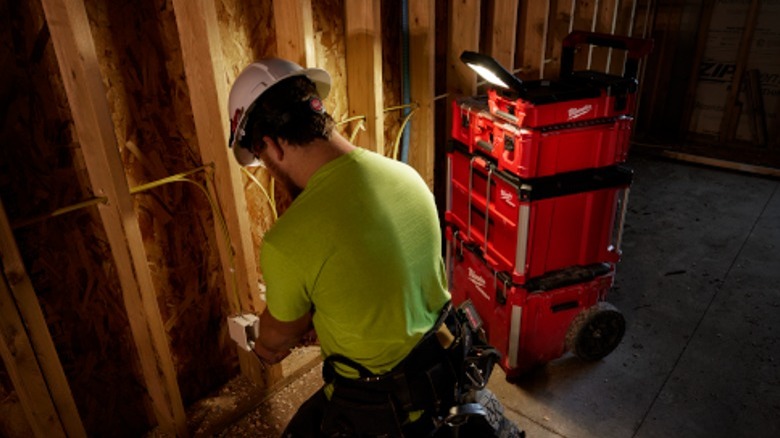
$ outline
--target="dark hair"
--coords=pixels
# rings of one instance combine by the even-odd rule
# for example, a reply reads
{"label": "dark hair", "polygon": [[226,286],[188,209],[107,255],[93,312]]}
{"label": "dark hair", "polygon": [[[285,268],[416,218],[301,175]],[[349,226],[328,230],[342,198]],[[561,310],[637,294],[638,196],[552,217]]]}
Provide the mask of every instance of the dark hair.
{"label": "dark hair", "polygon": [[265,135],[275,139],[286,139],[290,144],[301,145],[317,139],[329,139],[335,124],[333,118],[325,111],[314,83],[304,76],[293,76],[277,83],[263,93],[255,102],[248,116],[247,127],[247,132],[250,136],[252,143],[260,142]]}

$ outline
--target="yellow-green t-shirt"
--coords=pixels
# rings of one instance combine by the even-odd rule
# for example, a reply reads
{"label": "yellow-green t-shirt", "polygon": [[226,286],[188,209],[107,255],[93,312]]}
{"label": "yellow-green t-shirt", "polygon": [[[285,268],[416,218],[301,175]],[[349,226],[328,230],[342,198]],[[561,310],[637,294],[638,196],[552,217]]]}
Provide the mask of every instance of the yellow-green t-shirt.
{"label": "yellow-green t-shirt", "polygon": [[[313,321],[324,356],[339,354],[356,361],[375,373],[387,372],[407,355],[423,334],[432,327],[442,306],[450,299],[441,254],[441,232],[433,196],[420,176],[410,166],[359,148],[324,165],[310,179],[306,187],[264,237],[261,255],[261,265],[267,288],[268,311],[280,321],[294,321],[313,309]],[[357,375],[349,369],[336,366],[343,375]]]}

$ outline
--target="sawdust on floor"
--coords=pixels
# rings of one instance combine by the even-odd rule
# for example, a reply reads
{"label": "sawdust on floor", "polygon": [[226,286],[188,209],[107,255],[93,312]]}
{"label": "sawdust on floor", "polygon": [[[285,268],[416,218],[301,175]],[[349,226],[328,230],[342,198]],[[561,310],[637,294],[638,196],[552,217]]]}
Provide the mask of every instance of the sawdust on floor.
{"label": "sawdust on floor", "polygon": [[279,437],[287,424],[302,403],[318,390],[322,385],[321,371],[323,366],[320,364],[287,385],[261,404],[255,409],[226,428],[216,436],[223,437],[253,437],[262,438]]}

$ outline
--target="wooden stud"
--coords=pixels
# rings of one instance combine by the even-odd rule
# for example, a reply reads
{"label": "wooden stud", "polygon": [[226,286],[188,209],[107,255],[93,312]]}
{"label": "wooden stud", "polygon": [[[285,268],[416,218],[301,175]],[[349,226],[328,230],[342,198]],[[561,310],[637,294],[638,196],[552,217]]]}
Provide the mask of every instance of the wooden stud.
{"label": "wooden stud", "polygon": [[[15,389],[26,420],[36,437],[67,437],[64,427],[58,414],[50,394],[42,371],[36,359],[35,351],[26,332],[24,323],[18,311],[5,276],[0,277],[0,356],[5,364],[5,368]],[[87,436],[82,430],[81,436]]]}
{"label": "wooden stud", "polygon": [[311,0],[273,0],[273,7],[277,46],[277,56],[295,62],[304,67],[313,67],[316,63],[314,44],[314,33]]}
{"label": "wooden stud", "polygon": [[[658,30],[660,37],[654,40],[653,59],[660,60],[669,59],[676,49],[682,12],[682,8],[671,6],[656,5],[654,9],[654,21],[653,30]],[[667,97],[664,93],[671,79],[672,62],[658,62],[652,63],[650,76],[653,85],[648,85],[653,92],[649,94],[646,114],[649,115],[642,122],[644,127],[662,125],[666,117],[664,104]],[[662,134],[672,133],[669,131],[662,131]],[[659,10],[660,6],[664,9]]]}
{"label": "wooden stud", "polygon": [[345,0],[344,4],[346,44],[347,88],[349,104],[349,116],[366,116],[366,130],[357,136],[357,143],[384,156],[384,124],[381,37],[381,10],[379,2],[360,0]]}
{"label": "wooden stud", "polygon": [[704,0],[701,7],[698,25],[698,31],[696,47],[691,64],[690,78],[683,103],[683,111],[679,128],[680,133],[686,133],[689,131],[694,108],[695,104],[700,66],[706,46],[712,16],[715,4],[715,0]]}
{"label": "wooden stud", "polygon": [[107,237],[120,282],[125,305],[135,345],[138,351],[145,384],[160,427],[169,434],[186,435],[186,419],[168,342],[160,312],[140,229],[119,153],[105,90],[100,73],[99,65],[87,15],[83,2],[66,0],[43,0],[42,3],[65,88],[93,191],[98,196],[107,196],[108,204],[101,204],[98,209]]}
{"label": "wooden stud", "polygon": [[551,79],[556,79],[560,77],[560,68],[563,39],[571,32],[573,24],[573,17],[575,0],[555,0],[551,9],[550,21],[548,30],[547,45],[546,64],[543,77]]}
{"label": "wooden stud", "polygon": [[19,399],[28,422],[37,437],[60,436],[72,436],[85,437],[86,435],[64,372],[30,279],[27,274],[3,206],[0,202],[0,254],[3,270],[0,282],[0,352]]}
{"label": "wooden stud", "polygon": [[492,19],[492,35],[490,53],[493,58],[509,71],[514,71],[515,52],[517,39],[516,35],[519,0],[495,0]]}
{"label": "wooden stud", "polygon": [[742,87],[742,80],[747,64],[757,19],[760,8],[760,0],[752,0],[750,6],[739,46],[735,72],[726,99],[723,112],[723,116],[720,127],[719,134],[720,142],[726,142],[734,139],[741,108],[736,104]]}
{"label": "wooden stud", "polygon": [[[637,0],[634,15],[634,24],[630,35],[636,37],[647,38],[651,36],[654,25],[655,11],[657,7],[657,3],[652,0]],[[646,72],[648,63],[646,58],[640,61],[638,77],[639,83],[636,102],[637,114],[635,125],[635,132],[648,126],[648,123],[644,122],[645,119],[649,119],[649,117],[640,118],[640,111],[648,115],[650,110],[644,111],[641,103],[644,98],[645,83],[647,75]]]}
{"label": "wooden stud", "polygon": [[[574,10],[572,30],[595,31],[596,21],[596,17],[598,0],[576,0]],[[574,71],[585,70],[590,69],[590,50],[580,50],[575,56]]]}
{"label": "wooden stud", "polygon": [[480,21],[480,0],[451,0],[450,9],[450,45],[448,59],[447,87],[451,97],[475,95],[477,90],[477,78],[476,73],[463,63],[459,58],[463,51],[479,51]]}
{"label": "wooden stud", "polygon": [[[620,0],[617,12],[617,18],[615,26],[614,35],[627,36],[632,35],[637,4],[637,0]],[[612,50],[608,69],[608,73],[620,76],[624,74],[625,63],[627,59],[627,52],[620,50]]]}
{"label": "wooden stud", "polygon": [[434,159],[435,145],[434,130],[435,64],[435,2],[427,0],[409,0],[409,46],[410,78],[411,100],[419,105],[410,123],[410,139],[409,164],[417,170],[432,190],[434,182]]}
{"label": "wooden stud", "polygon": [[524,80],[530,80],[541,79],[544,75],[548,19],[550,10],[550,3],[546,1],[542,2],[536,1],[524,1],[521,8],[518,36],[518,46],[519,65],[522,69],[519,76]]}
{"label": "wooden stud", "polygon": [[[598,4],[595,27],[596,32],[611,34],[615,33],[617,5],[618,0],[600,0]],[[589,69],[602,72],[606,72],[608,69],[612,52],[610,48],[604,47],[590,46],[591,58]]]}
{"label": "wooden stud", "polygon": [[[266,307],[259,294],[257,266],[252,240],[246,201],[239,166],[228,147],[227,85],[223,79],[225,69],[219,40],[216,10],[213,2],[205,1],[174,0],[173,4],[182,48],[182,56],[189,89],[198,91],[191,93],[191,102],[201,156],[204,163],[214,163],[216,196],[224,214],[230,240],[226,242],[216,220],[219,251],[225,277],[227,298],[232,313],[252,311],[259,313]],[[263,370],[261,365],[254,355],[237,348],[242,373],[258,385],[265,385],[279,374],[279,366],[272,367],[269,374]]]}

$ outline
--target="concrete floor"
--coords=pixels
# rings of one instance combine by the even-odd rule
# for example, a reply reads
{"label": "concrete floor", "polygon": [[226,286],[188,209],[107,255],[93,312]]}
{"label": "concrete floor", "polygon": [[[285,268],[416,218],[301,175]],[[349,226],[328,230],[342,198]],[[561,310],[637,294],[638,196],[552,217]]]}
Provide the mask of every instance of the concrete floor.
{"label": "concrete floor", "polygon": [[780,181],[634,155],[628,163],[636,170],[624,235],[623,258],[617,269],[616,286],[607,299],[622,311],[627,321],[626,336],[615,351],[597,363],[585,363],[570,355],[564,356],[516,384],[510,384],[497,372],[489,385],[504,403],[509,415],[534,437],[780,437]]}
{"label": "concrete floor", "polygon": [[[616,275],[616,286],[607,299],[622,311],[627,321],[626,336],[614,352],[596,363],[586,363],[569,354],[511,384],[497,366],[489,386],[504,403],[507,415],[521,426],[530,438],[645,437],[780,437],[780,181],[675,162],[634,154],[628,163],[636,170],[624,235],[623,256]],[[263,435],[257,425],[268,420],[273,407],[273,399],[235,425],[257,436],[277,436],[293,409],[273,428],[271,435]],[[306,390],[296,390],[296,400],[303,400],[321,384],[317,367],[295,383]],[[290,393],[279,395],[290,404]],[[239,435],[235,429],[226,435]]]}

